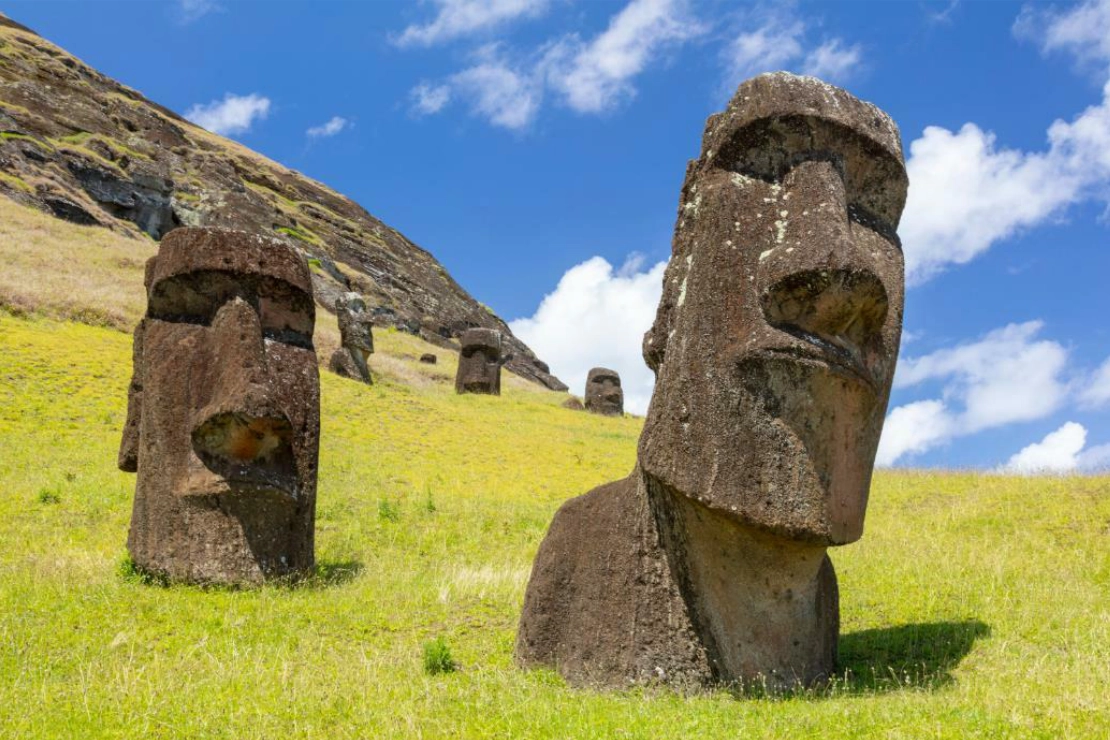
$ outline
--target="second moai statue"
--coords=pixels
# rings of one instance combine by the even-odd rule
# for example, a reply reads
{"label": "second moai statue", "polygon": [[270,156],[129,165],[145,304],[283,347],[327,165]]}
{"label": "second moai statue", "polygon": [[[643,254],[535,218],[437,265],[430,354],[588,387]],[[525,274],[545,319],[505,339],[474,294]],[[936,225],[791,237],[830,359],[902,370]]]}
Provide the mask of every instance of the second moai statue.
{"label": "second moai statue", "polygon": [[700,156],[688,166],[679,204],[673,247],[654,324],[644,337],[643,354],[657,378],[631,476],[566,502],[558,511],[537,555],[526,593],[515,651],[521,664],[551,666],[573,683],[621,686],[658,681],[683,689],[750,682],[778,689],[821,682],[835,671],[839,621],[837,579],[826,549],[861,537],[871,477],[899,348],[904,290],[902,250],[896,232],[908,189],[898,129],[883,111],[817,79],[775,72],[742,83],[725,111],[708,118]]}
{"label": "second moai statue", "polygon": [[500,395],[500,381],[501,367],[504,362],[500,331],[482,328],[472,328],[464,331],[460,339],[461,348],[455,384],[456,393],[474,393]]}
{"label": "second moai statue", "polygon": [[588,374],[585,391],[585,408],[593,413],[618,416],[623,414],[623,392],[621,387],[619,374],[613,370],[605,368],[592,368]]}
{"label": "second moai statue", "polygon": [[372,329],[372,318],[361,295],[354,292],[349,292],[337,297],[335,306],[341,337],[341,346],[334,351],[329,361],[329,369],[341,376],[372,384],[372,379],[368,364],[368,356],[374,352]]}
{"label": "second moai statue", "polygon": [[313,341],[315,313],[309,268],[304,258],[281,241],[243,232],[201,228],[179,228],[167,234],[146,269],[147,311],[135,332],[133,377],[130,388],[127,420],[119,455],[119,468],[138,474],[127,546],[132,560],[141,570],[179,581],[241,585],[257,584],[267,578],[309,572],[314,568],[314,525],[320,419],[319,375]]}

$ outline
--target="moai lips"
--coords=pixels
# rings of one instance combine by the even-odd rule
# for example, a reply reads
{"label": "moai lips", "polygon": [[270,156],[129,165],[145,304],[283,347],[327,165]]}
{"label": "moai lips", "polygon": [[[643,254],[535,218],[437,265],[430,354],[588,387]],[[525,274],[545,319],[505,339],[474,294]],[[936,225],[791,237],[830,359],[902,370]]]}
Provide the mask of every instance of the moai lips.
{"label": "moai lips", "polygon": [[457,393],[472,393],[500,395],[500,379],[501,367],[507,359],[502,357],[501,334],[496,330],[480,328],[473,328],[465,331],[460,338],[461,349],[455,385]]}
{"label": "moai lips", "polygon": [[319,379],[312,339],[315,318],[309,270],[303,258],[281,241],[234,231],[184,228],[169,233],[147,267],[148,311],[136,331],[128,416],[119,457],[120,468],[138,473],[128,546],[132,559],[141,569],[181,581],[246,585],[271,577],[307,571],[314,567],[314,521],[319,429]]}
{"label": "moai lips", "polygon": [[341,346],[332,355],[329,361],[329,369],[342,376],[358,380],[372,385],[372,379],[368,364],[368,356],[374,352],[372,329],[372,315],[367,311],[364,299],[358,293],[348,292],[336,299],[335,307],[341,336]]}
{"label": "moai lips", "polygon": [[814,78],[774,72],[742,83],[725,112],[709,117],[699,159],[689,164],[681,196],[673,246],[655,322],[644,338],[644,358],[657,377],[632,476],[568,502],[560,509],[536,558],[518,635],[517,656],[524,665],[553,665],[572,682],[617,686],[659,680],[682,688],[759,680],[777,688],[815,683],[830,675],[835,666],[839,618],[836,576],[825,550],[861,537],[872,470],[898,353],[903,309],[903,259],[896,231],[908,185],[897,127],[882,111]]}
{"label": "moai lips", "polygon": [[606,415],[623,415],[623,392],[621,388],[619,374],[613,370],[599,367],[591,369],[588,373],[585,392],[585,408],[591,412]]}

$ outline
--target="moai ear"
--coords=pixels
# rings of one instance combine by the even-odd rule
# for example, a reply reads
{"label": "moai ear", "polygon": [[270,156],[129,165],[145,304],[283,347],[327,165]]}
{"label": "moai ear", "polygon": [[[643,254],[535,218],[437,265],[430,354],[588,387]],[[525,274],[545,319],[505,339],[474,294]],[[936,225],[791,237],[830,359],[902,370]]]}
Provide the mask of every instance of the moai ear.
{"label": "moai ear", "polygon": [[129,386],[127,415],[121,441],[118,458],[118,466],[121,471],[137,473],[142,409],[143,383],[143,338],[145,330],[145,319],[139,322],[134,332],[133,347],[133,374]]}

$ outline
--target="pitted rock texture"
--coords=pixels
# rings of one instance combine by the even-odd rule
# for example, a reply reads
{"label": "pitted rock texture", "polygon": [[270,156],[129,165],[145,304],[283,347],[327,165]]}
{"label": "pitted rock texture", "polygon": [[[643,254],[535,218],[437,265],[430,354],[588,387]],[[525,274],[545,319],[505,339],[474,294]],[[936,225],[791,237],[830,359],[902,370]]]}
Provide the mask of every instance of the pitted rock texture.
{"label": "pitted rock texture", "polygon": [[309,268],[303,257],[281,240],[228,230],[182,228],[169,233],[147,265],[148,312],[135,331],[133,377],[129,392],[128,413],[119,455],[119,468],[138,473],[127,549],[138,568],[178,581],[252,586],[272,577],[309,572],[314,566],[314,522],[319,436],[319,374],[312,342],[315,314]]}
{"label": "pitted rock texture", "polygon": [[452,350],[466,328],[483,327],[500,331],[511,358],[506,367],[519,375],[556,390],[566,389],[502,321],[473,299],[431,255],[349,199],[230,140],[209,133],[97,71],[7,17],[0,16],[0,194],[79,224],[98,225],[143,239],[146,233],[157,240],[178,225],[225,227],[281,237],[310,259],[316,300],[329,312],[340,294],[354,290],[363,295],[379,326],[393,326]]}
{"label": "pitted rock texture", "polygon": [[585,391],[585,408],[594,413],[605,415],[623,415],[623,391],[621,387],[619,374],[614,370],[598,367],[591,369],[588,373]]}
{"label": "pitted rock texture", "polygon": [[464,333],[461,340],[462,348],[460,354],[455,384],[456,393],[476,393],[494,395],[500,395],[500,381],[501,367],[504,362],[502,351],[502,337],[498,331],[486,329],[471,329]]}
{"label": "pitted rock texture", "polygon": [[903,259],[896,231],[908,188],[898,130],[882,111],[814,78],[774,72],[742,83],[725,112],[709,117],[700,158],[689,164],[681,196],[671,256],[655,321],[643,340],[644,358],[657,377],[632,476],[564,504],[539,550],[526,594],[515,653],[522,664],[552,666],[574,683],[613,686],[660,681],[685,689],[724,683],[762,682],[780,688],[818,683],[834,671],[839,618],[837,582],[826,549],[861,537],[871,475],[898,352],[903,310]]}
{"label": "pitted rock texture", "polygon": [[367,310],[365,302],[358,293],[348,292],[338,297],[334,303],[341,337],[341,346],[333,354],[329,362],[329,369],[342,376],[372,385],[372,379],[368,364],[369,355],[373,353],[372,316]]}

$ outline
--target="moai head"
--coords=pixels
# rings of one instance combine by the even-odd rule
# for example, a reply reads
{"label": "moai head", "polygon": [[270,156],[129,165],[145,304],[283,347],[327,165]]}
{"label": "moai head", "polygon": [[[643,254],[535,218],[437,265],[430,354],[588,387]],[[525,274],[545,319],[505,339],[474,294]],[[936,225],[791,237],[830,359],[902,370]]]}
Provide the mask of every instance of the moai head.
{"label": "moai head", "polygon": [[126,427],[120,452],[120,468],[139,473],[128,545],[134,561],[141,567],[179,580],[253,584],[268,576],[306,570],[314,566],[313,535],[319,430],[319,378],[313,342],[314,308],[309,270],[304,259],[279,240],[234,231],[182,228],[168,234],[146,268],[147,311],[135,334],[134,372]]}
{"label": "moai head", "polygon": [[621,388],[619,374],[613,370],[599,367],[591,369],[588,374],[585,392],[585,408],[595,413],[607,415],[623,415],[623,392]]}
{"label": "moai head", "polygon": [[689,164],[681,197],[672,254],[656,319],[644,340],[644,357],[658,378],[639,448],[640,467],[652,481],[744,524],[790,539],[828,545],[848,543],[861,537],[873,463],[888,400],[900,339],[903,305],[903,254],[895,232],[906,197],[907,184],[898,129],[883,111],[817,79],[776,73],[755,77],[740,86],[725,112],[709,117],[699,159]]}
{"label": "moai head", "polygon": [[479,393],[500,395],[500,373],[503,362],[501,351],[501,333],[495,330],[480,328],[473,328],[465,331],[460,338],[461,348],[455,386],[458,393]]}
{"label": "moai head", "polygon": [[343,347],[360,352],[364,358],[374,352],[372,329],[373,322],[364,300],[360,294],[353,292],[343,294],[336,299],[335,308]]}

